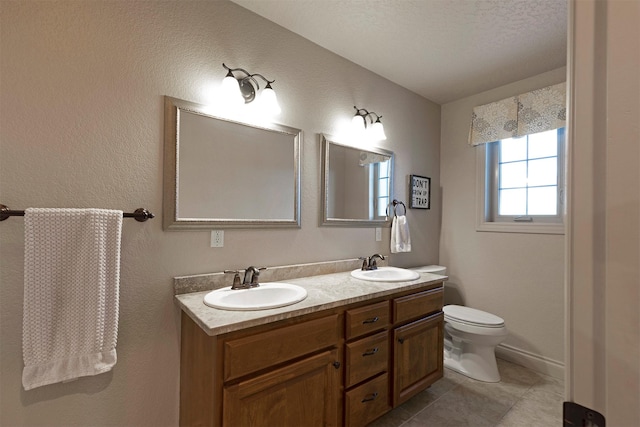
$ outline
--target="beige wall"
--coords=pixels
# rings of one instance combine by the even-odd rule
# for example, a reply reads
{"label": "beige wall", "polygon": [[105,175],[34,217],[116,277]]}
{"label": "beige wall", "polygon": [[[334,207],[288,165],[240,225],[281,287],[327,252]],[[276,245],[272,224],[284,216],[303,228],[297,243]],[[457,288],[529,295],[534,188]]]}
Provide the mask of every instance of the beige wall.
{"label": "beige wall", "polygon": [[555,235],[476,232],[476,149],[467,144],[473,107],[564,81],[566,69],[562,68],[456,101],[442,106],[441,160],[442,226],[440,245],[440,264],[447,266],[450,279],[445,292],[445,303],[459,303],[490,312],[504,318],[510,334],[500,351],[501,355],[536,369],[558,376],[562,375],[563,356],[564,235]]}
{"label": "beige wall", "polygon": [[[118,2],[2,1],[1,7],[0,202],[18,210],[30,207],[97,207],[131,210],[144,206],[159,216],[146,224],[126,219],[123,229],[118,363],[110,373],[23,392],[21,385],[22,355],[21,348],[23,261],[23,219],[14,217],[0,224],[0,425],[91,425],[148,426],[177,425],[178,413],[179,314],[172,300],[172,277],[246,267],[251,264],[268,266],[348,258],[388,251],[388,231],[383,242],[376,243],[374,229],[319,227],[320,132],[336,133],[339,120],[350,120],[354,104],[383,114],[388,141],[382,146],[396,152],[395,185],[396,197],[407,202],[406,176],[413,173],[431,177],[435,200],[430,211],[409,210],[414,252],[393,256],[393,264],[405,266],[438,262],[439,212],[440,107],[297,36],[233,4],[220,1],[136,1]],[[162,193],[163,95],[200,103],[206,102],[205,88],[224,77],[223,62],[277,79],[274,85],[283,109],[279,122],[304,130],[302,170],[302,229],[279,230],[226,230],[224,248],[210,249],[208,231],[164,232],[161,227]]]}

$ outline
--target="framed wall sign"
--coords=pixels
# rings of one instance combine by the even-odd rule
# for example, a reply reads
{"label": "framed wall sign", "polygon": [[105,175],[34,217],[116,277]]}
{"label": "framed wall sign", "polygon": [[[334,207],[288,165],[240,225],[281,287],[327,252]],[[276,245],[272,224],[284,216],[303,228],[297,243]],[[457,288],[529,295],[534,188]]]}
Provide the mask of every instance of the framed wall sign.
{"label": "framed wall sign", "polygon": [[425,177],[416,175],[410,175],[411,196],[409,208],[430,209],[430,184],[431,180],[429,177]]}

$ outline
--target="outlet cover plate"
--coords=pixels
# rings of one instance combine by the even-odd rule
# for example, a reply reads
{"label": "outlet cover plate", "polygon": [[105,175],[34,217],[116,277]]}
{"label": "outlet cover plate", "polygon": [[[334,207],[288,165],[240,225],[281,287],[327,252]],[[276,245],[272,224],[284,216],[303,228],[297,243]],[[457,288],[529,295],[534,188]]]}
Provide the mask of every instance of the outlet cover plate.
{"label": "outlet cover plate", "polygon": [[222,230],[212,230],[211,233],[211,247],[217,248],[218,247],[223,247],[224,245],[224,231]]}

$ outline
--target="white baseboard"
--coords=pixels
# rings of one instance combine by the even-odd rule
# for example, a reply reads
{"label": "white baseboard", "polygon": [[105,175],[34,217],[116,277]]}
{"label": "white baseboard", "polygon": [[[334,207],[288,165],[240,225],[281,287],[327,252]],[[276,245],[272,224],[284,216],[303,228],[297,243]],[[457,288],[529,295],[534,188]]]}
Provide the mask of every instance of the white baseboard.
{"label": "white baseboard", "polygon": [[564,363],[559,361],[555,360],[522,350],[508,345],[500,344],[496,349],[496,357],[525,367],[540,373],[560,379],[564,379]]}

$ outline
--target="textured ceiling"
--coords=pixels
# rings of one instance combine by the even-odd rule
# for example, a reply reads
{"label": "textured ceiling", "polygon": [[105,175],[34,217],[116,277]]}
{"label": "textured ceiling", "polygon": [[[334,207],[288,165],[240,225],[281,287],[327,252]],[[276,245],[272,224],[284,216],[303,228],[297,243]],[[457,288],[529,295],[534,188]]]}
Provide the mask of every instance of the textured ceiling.
{"label": "textured ceiling", "polygon": [[343,57],[437,103],[442,104],[564,66],[566,65],[567,23],[567,0],[232,0],[238,4]]}

